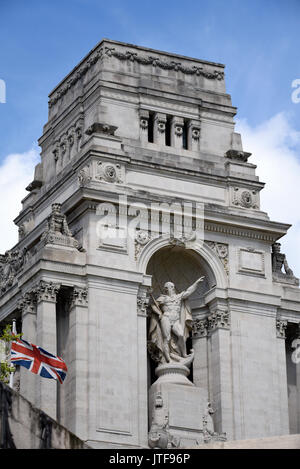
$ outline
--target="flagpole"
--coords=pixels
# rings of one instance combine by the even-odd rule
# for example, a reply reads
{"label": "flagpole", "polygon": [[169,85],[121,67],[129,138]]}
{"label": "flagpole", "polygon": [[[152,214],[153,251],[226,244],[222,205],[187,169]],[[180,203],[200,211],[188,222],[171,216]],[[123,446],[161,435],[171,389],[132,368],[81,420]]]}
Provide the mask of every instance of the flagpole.
{"label": "flagpole", "polygon": [[[14,376],[14,372],[10,373],[9,387],[10,386],[13,390]],[[12,334],[16,334],[16,319],[13,319],[12,322]],[[10,363],[11,365],[11,362]]]}

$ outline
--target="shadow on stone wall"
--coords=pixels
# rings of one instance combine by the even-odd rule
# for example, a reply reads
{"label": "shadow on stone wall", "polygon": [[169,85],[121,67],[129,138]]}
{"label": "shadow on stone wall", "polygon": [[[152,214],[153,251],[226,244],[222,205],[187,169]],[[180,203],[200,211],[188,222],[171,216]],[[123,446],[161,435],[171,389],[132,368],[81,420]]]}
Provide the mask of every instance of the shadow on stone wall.
{"label": "shadow on stone wall", "polygon": [[81,440],[43,412],[35,407],[18,393],[0,381],[0,449],[88,449],[89,447]]}

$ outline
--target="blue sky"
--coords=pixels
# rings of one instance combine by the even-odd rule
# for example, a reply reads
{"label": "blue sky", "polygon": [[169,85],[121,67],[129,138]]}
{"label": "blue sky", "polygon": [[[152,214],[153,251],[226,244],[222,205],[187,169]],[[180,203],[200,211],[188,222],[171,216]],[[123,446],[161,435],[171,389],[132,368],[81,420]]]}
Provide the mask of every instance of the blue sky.
{"label": "blue sky", "polygon": [[0,162],[8,153],[24,151],[42,135],[42,127],[47,119],[47,96],[60,80],[104,37],[132,43],[226,64],[226,80],[228,92],[232,94],[233,104],[238,107],[238,117],[245,118],[253,125],[264,121],[279,111],[285,110],[295,114],[293,119],[299,119],[300,107],[291,102],[291,81],[300,76],[300,23],[300,0],[240,0],[156,1],[148,1],[54,0],[0,0],[0,78],[6,81],[6,104],[0,104]]}
{"label": "blue sky", "polygon": [[[0,0],[0,79],[6,82],[6,103],[0,103],[0,197],[8,202],[0,208],[2,227],[0,235],[0,253],[16,242],[16,230],[12,221],[20,209],[19,201],[25,195],[24,188],[32,179],[32,171],[38,157],[36,143],[47,120],[48,94],[69,71],[103,38],[108,38],[225,64],[227,92],[232,95],[232,104],[238,108],[237,130],[242,132],[245,151],[255,152],[251,161],[258,165],[257,173],[267,184],[262,196],[263,207],[274,220],[293,223],[293,230],[285,242],[285,251],[295,258],[295,250],[300,243],[300,214],[298,207],[300,196],[300,151],[300,103],[292,103],[292,81],[300,77],[300,0],[195,0],[191,1],[165,0],[140,1],[112,0]],[[300,277],[300,252],[295,260],[297,272]],[[3,220],[7,220],[7,229],[3,228]]]}

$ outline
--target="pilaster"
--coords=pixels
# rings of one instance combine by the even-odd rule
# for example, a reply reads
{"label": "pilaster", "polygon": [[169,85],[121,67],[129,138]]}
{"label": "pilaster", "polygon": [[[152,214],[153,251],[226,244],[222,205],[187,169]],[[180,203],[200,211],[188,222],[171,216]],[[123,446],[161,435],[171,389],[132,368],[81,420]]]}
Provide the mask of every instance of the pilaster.
{"label": "pilaster", "polygon": [[[37,334],[36,336],[37,344],[50,353],[56,355],[57,351],[56,311],[56,299],[60,286],[52,282],[41,280],[36,288],[37,312]],[[56,380],[41,378],[37,382],[36,394],[37,396],[37,406],[50,416],[56,418],[57,395],[56,390]]]}
{"label": "pilaster", "polygon": [[86,417],[88,414],[88,318],[88,293],[87,288],[75,286],[71,294],[69,314],[69,350],[68,355],[69,359],[68,366],[68,375],[65,383],[66,387],[66,400],[65,405],[67,410],[65,425],[75,434],[83,439],[87,439],[87,421]]}

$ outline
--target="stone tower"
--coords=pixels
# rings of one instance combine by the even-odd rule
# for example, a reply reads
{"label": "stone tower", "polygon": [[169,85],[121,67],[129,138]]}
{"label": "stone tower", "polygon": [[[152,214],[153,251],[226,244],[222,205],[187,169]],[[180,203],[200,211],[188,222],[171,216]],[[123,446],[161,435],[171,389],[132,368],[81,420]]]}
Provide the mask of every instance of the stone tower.
{"label": "stone tower", "polygon": [[[49,95],[49,117],[40,139],[41,161],[36,167],[33,181],[27,187],[29,193],[15,222],[19,228],[19,243],[0,257],[0,320],[4,323],[16,317],[24,339],[64,358],[68,366],[68,374],[63,386],[20,368],[20,393],[95,448],[175,446],[191,445],[214,438],[242,439],[300,432],[300,368],[293,357],[293,342],[299,337],[300,309],[300,289],[278,242],[291,225],[271,221],[260,205],[260,192],[264,185],[257,177],[249,154],[242,149],[241,136],[234,131],[236,109],[225,89],[224,65],[103,39],[58,85]],[[150,317],[165,282],[173,282],[178,294],[188,289],[199,277],[204,277],[189,297],[190,318],[186,348],[191,360],[181,384],[168,375],[162,385],[149,335]]]}

